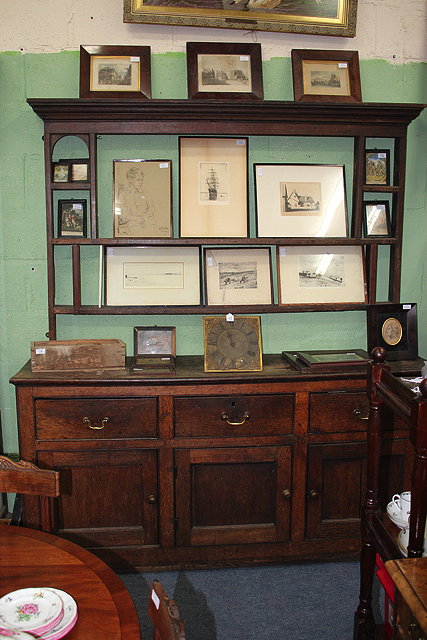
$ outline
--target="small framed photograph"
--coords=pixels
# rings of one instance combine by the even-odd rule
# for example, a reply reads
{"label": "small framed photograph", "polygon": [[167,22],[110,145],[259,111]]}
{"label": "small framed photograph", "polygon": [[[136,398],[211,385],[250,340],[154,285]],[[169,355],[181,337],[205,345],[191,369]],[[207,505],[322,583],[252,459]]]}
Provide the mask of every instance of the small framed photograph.
{"label": "small framed photograph", "polygon": [[261,45],[257,43],[223,43],[201,42],[187,42],[186,46],[187,58],[187,73],[188,97],[199,99],[233,99],[244,100],[263,99]]}
{"label": "small framed photograph", "polygon": [[383,201],[365,201],[363,204],[364,210],[363,223],[364,233],[365,237],[389,237],[391,229],[390,224],[389,202],[385,200]]}
{"label": "small framed photograph", "polygon": [[279,285],[279,304],[308,304],[345,303],[361,303],[365,304],[367,300],[363,254],[362,246],[282,246],[278,249]]}
{"label": "small framed photograph", "polygon": [[80,45],[80,98],[137,98],[142,99],[151,97],[151,83],[150,46],[135,46],[131,45],[119,46],[106,45],[92,46]]}
{"label": "small framed photograph", "polygon": [[206,286],[206,301],[208,305],[225,305],[234,306],[241,305],[272,304],[271,254],[269,248],[232,248],[205,248],[204,253],[205,278]]}
{"label": "small framed photograph", "polygon": [[57,183],[66,183],[70,182],[70,165],[68,161],[59,161],[52,163],[52,182]]}
{"label": "small framed photograph", "polygon": [[344,167],[340,165],[271,164],[254,164],[256,201],[257,232],[259,237],[347,237],[347,213],[344,174]]}
{"label": "small framed photograph", "polygon": [[365,149],[365,185],[390,185],[390,150],[371,150]]}
{"label": "small framed photograph", "polygon": [[235,316],[230,314],[226,316],[207,316],[203,318],[204,338],[204,370],[208,372],[261,371],[263,367],[262,360],[261,331],[260,316]]}
{"label": "small framed photograph", "polygon": [[414,303],[400,303],[398,304],[379,304],[369,307],[367,313],[367,323],[368,351],[370,352],[376,347],[382,347],[386,349],[386,359],[391,361],[398,360],[412,360],[417,358],[418,354],[417,311],[417,305]]}
{"label": "small framed photograph", "polygon": [[171,160],[147,160],[136,159],[132,160],[113,160],[113,182],[114,237],[172,237],[172,183]]}
{"label": "small framed photograph", "polygon": [[247,138],[237,138],[181,137],[179,141],[180,158],[180,237],[214,238],[225,237],[248,237],[247,164],[248,142]]}
{"label": "small framed photograph", "polygon": [[165,246],[134,246],[130,247],[106,247],[106,305],[131,306],[200,305],[200,263],[199,248],[190,246],[177,247]]}
{"label": "small framed photograph", "polygon": [[149,326],[145,327],[134,327],[134,356],[132,362],[132,370],[159,369],[163,369],[174,370],[175,366],[176,350],[176,327],[168,326]]}
{"label": "small framed photograph", "polygon": [[58,237],[86,237],[87,233],[87,204],[86,200],[78,199],[60,199],[58,202]]}
{"label": "small framed photograph", "polygon": [[291,53],[294,91],[294,100],[299,101],[326,102],[362,102],[358,52],[333,50],[328,51],[299,49],[293,49]]}

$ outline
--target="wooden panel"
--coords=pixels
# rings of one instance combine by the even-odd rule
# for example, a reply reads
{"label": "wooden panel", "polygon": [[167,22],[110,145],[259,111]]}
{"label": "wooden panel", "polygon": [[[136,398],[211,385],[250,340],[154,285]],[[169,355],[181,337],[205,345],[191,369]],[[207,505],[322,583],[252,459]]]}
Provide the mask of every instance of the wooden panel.
{"label": "wooden panel", "polygon": [[310,397],[310,418],[309,431],[312,433],[334,433],[351,431],[362,431],[366,430],[366,420],[361,420],[368,415],[368,402],[366,392],[345,392],[313,393]]}

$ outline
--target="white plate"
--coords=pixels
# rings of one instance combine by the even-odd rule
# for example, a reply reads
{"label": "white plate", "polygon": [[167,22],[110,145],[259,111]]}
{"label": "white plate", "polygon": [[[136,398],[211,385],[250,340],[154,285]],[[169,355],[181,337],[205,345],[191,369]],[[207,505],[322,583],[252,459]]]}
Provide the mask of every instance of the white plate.
{"label": "white plate", "polygon": [[0,639],[3,640],[3,639],[8,640],[34,640],[34,636],[22,631],[16,630],[18,631],[10,630],[4,630],[0,631]]}
{"label": "white plate", "polygon": [[63,603],[60,596],[52,590],[40,587],[21,589],[7,594],[0,599],[0,631],[3,626],[3,628],[15,630],[26,631],[34,635],[41,635],[56,626],[63,616]]}
{"label": "white plate", "polygon": [[78,610],[76,602],[70,594],[61,590],[52,588],[51,590],[55,593],[62,599],[64,608],[64,615],[61,621],[51,630],[40,637],[40,640],[58,640],[64,636],[73,628],[77,621],[78,617]]}

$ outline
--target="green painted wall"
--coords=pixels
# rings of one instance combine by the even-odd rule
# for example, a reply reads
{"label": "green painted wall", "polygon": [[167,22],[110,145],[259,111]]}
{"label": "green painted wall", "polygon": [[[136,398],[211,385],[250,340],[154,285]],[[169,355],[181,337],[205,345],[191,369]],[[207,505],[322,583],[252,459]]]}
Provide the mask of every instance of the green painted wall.
{"label": "green painted wall", "polygon": [[[4,445],[6,451],[17,451],[14,388],[7,382],[29,357],[31,340],[43,340],[47,329],[47,305],[42,122],[26,103],[27,97],[78,97],[79,55],[77,51],[47,54],[0,53],[0,367],[1,383],[0,390]],[[427,112],[410,125],[402,288],[402,301],[418,302],[420,354],[427,354],[427,337],[425,329],[427,314],[426,288],[422,278],[427,265],[426,182]],[[361,312],[317,313],[302,314],[271,314],[262,317],[263,348],[265,353],[291,349],[318,348],[366,348],[365,314]],[[181,316],[169,317],[137,316],[82,317],[60,316],[58,323],[58,338],[65,339],[87,337],[124,339],[131,353],[133,326],[148,324],[174,324],[177,328],[177,350],[179,354],[202,354],[203,348],[201,316]],[[380,60],[361,60],[362,94],[365,102],[427,102],[427,64],[392,65]],[[331,140],[277,139],[264,138],[251,143],[251,160],[347,163],[346,172],[347,185],[351,185],[351,163],[346,139]],[[152,98],[186,98],[186,63],[184,54],[152,55]],[[125,137],[101,140],[102,149],[100,173],[106,183],[100,201],[101,227],[111,228],[111,186],[112,158],[147,157],[147,142],[143,142],[145,154],[138,153],[140,141]],[[290,59],[274,58],[263,63],[265,99],[293,100]],[[176,140],[173,135],[147,141],[152,157],[176,157]],[[67,299],[70,280],[64,268],[60,278],[60,295]],[[96,255],[88,253],[85,269],[96,270]],[[65,267],[69,258],[65,250],[59,261]],[[379,288],[385,298],[385,286],[382,278]],[[94,293],[89,286],[84,294],[90,297]],[[386,264],[386,255],[381,255],[381,262]],[[350,186],[347,200],[351,202]]]}

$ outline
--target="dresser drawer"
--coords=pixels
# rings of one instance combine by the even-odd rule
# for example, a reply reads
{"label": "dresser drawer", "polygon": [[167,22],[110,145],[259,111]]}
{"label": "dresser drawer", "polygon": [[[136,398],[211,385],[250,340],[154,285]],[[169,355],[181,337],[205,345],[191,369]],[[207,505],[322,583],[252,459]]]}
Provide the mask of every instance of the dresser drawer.
{"label": "dresser drawer", "polygon": [[368,400],[366,392],[362,391],[358,392],[353,392],[312,393],[310,397],[310,409],[309,432],[314,433],[334,433],[366,430],[367,424],[368,408]]}
{"label": "dresser drawer", "polygon": [[176,398],[174,403],[175,413],[175,436],[180,437],[239,436],[278,435],[292,432],[294,421],[294,394],[289,394],[270,395],[187,397]]}
{"label": "dresser drawer", "polygon": [[157,398],[75,398],[71,399],[36,399],[35,404],[36,428],[37,438],[42,440],[51,439],[90,439],[156,437],[158,433],[157,406]]}

